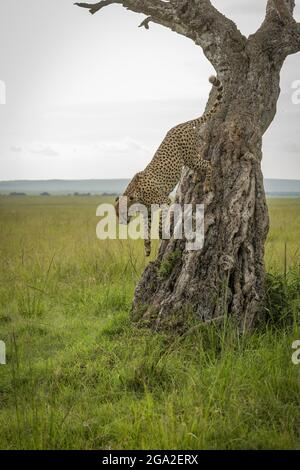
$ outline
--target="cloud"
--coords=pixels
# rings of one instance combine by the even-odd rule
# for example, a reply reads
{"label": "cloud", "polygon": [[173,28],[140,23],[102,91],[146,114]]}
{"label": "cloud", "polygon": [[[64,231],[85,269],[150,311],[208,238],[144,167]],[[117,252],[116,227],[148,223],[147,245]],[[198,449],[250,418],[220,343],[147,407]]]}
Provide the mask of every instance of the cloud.
{"label": "cloud", "polygon": [[28,150],[32,153],[35,154],[37,154],[48,157],[57,156],[61,155],[59,153],[49,145],[39,145]]}
{"label": "cloud", "polygon": [[151,153],[150,149],[144,145],[137,141],[131,138],[127,137],[120,141],[105,141],[96,143],[94,147],[96,151],[106,152],[127,153],[131,151],[135,151],[146,153]]}
{"label": "cloud", "polygon": [[285,142],[284,147],[285,151],[292,154],[299,154],[300,156],[300,145],[298,143],[291,141],[286,143]]}
{"label": "cloud", "polygon": [[22,148],[18,146],[14,146],[14,145],[10,147],[10,150],[15,153],[19,153],[22,152]]}

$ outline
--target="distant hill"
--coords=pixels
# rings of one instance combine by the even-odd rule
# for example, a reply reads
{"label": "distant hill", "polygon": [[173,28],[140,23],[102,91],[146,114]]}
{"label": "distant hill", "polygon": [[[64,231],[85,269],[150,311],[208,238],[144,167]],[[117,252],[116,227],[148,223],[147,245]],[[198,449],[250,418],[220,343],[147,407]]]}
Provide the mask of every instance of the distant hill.
{"label": "distant hill", "polygon": [[300,197],[300,180],[292,180],[270,179],[265,179],[264,184],[265,184],[265,188],[267,195],[275,197]]}
{"label": "distant hill", "polygon": [[[77,193],[79,195],[101,195],[105,194],[110,195],[121,194],[129,183],[130,179],[112,179],[110,180],[27,180],[5,181],[0,181],[0,194],[23,193],[30,195],[39,195],[43,193],[53,195],[65,195]],[[300,180],[288,180],[266,179],[265,186],[268,196],[275,197],[300,197]]]}
{"label": "distant hill", "polygon": [[52,195],[65,195],[77,193],[82,194],[100,195],[105,194],[120,194],[128,184],[130,180],[124,179],[116,180],[27,180],[5,181],[0,181],[0,194],[9,194],[15,192],[22,192],[31,195],[38,195],[44,193],[48,193]]}

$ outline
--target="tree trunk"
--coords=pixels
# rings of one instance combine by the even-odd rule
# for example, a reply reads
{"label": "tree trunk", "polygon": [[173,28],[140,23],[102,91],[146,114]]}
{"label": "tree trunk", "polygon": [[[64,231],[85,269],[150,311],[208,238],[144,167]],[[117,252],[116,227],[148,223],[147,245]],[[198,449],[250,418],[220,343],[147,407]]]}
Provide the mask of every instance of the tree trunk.
{"label": "tree trunk", "polygon": [[[260,28],[247,39],[240,32],[234,22],[217,10],[210,0],[100,0],[97,4],[77,3],[80,7],[87,8],[93,14],[112,4],[120,4],[132,11],[149,15],[140,25],[149,30],[149,22],[158,23],[192,40],[201,48],[223,82],[225,96],[220,112],[199,131],[200,153],[213,164],[213,191],[204,195],[202,184],[193,184],[193,174],[185,168],[176,198],[179,203],[205,203],[205,244],[201,251],[185,251],[185,240],[170,240],[162,242],[157,260],[147,267],[136,290],[133,305],[133,318],[137,321],[158,328],[184,327],[191,312],[201,321],[208,322],[230,315],[234,317],[242,329],[250,329],[259,321],[263,314],[265,272],[264,263],[264,246],[268,232],[269,222],[261,169],[262,149],[262,137],[274,118],[279,94],[280,71],[286,57],[300,51],[300,25],[293,17],[295,0],[266,0],[266,15]],[[210,96],[209,107],[215,97]]]}
{"label": "tree trunk", "polygon": [[186,315],[192,312],[202,321],[206,322],[233,314],[242,330],[252,328],[263,314],[265,272],[264,263],[264,246],[268,232],[269,222],[261,168],[262,146],[262,136],[274,118],[279,91],[279,77],[280,67],[268,62],[267,57],[254,54],[249,62],[242,63],[231,75],[224,85],[226,89],[226,100],[223,113],[201,130],[202,138],[205,143],[204,154],[213,163],[213,193],[203,194],[203,184],[192,184],[192,172],[185,168],[176,197],[178,203],[205,203],[205,242],[202,251],[185,251],[185,240],[172,240],[162,241],[157,260],[147,267],[135,292],[133,307],[133,320],[159,328],[183,327],[186,323]]}

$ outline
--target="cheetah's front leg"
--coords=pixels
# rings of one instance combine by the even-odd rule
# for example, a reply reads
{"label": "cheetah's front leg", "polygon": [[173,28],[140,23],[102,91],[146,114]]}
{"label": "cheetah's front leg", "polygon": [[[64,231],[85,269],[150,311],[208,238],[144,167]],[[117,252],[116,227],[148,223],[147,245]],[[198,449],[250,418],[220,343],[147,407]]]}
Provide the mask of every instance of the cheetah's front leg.
{"label": "cheetah's front leg", "polygon": [[[169,207],[167,212],[163,209],[160,209],[159,220],[159,240],[163,240],[166,222],[167,217],[168,215],[168,211],[169,211],[171,206],[172,206],[172,201],[170,197],[166,197],[165,200],[163,200],[162,204]],[[171,217],[172,216],[175,214],[171,213]]]}

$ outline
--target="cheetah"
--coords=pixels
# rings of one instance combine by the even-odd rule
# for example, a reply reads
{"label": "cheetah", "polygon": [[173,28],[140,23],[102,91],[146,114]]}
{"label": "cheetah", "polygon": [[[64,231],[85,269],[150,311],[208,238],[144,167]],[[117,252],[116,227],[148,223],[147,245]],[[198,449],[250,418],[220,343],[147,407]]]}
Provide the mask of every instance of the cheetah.
{"label": "cheetah", "polygon": [[[148,236],[145,240],[145,255],[150,257],[151,251],[150,228],[151,224],[151,205],[154,204],[158,205],[169,204],[170,200],[169,196],[179,182],[181,176],[182,168],[186,166],[195,171],[196,174],[205,173],[205,178],[204,191],[208,193],[211,189],[212,166],[210,162],[204,159],[199,152],[197,142],[198,137],[197,135],[199,127],[208,121],[217,111],[222,101],[223,95],[223,87],[219,79],[213,76],[209,78],[210,83],[217,89],[217,97],[211,109],[199,118],[178,125],[169,131],[155,154],[152,160],[144,170],[136,174],[129,184],[121,198],[117,198],[115,207],[118,218],[119,216],[119,208],[123,197],[127,197],[128,208],[134,204],[142,204],[148,208]],[[126,221],[129,223],[130,219]]]}

